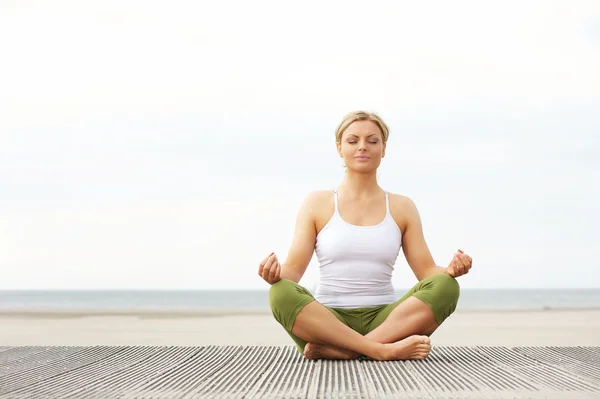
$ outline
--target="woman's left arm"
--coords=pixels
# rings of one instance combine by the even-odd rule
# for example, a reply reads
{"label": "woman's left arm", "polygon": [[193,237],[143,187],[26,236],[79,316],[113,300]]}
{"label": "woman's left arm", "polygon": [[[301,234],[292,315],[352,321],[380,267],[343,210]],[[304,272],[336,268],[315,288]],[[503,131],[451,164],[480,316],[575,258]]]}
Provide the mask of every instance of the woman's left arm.
{"label": "woman's left arm", "polygon": [[399,196],[395,196],[397,207],[395,207],[404,222],[401,227],[402,235],[402,246],[404,254],[408,263],[416,277],[420,281],[435,274],[446,273],[454,277],[468,273],[472,263],[471,257],[459,250],[455,254],[450,264],[446,267],[441,267],[436,264],[426,243],[424,236],[421,219],[417,208],[413,201],[407,197]]}

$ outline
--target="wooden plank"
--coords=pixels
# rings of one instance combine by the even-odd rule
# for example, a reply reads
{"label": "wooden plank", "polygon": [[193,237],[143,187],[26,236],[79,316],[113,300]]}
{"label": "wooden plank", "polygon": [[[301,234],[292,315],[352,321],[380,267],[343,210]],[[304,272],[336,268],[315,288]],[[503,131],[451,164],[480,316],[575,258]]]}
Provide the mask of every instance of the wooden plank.
{"label": "wooden plank", "polygon": [[326,398],[334,397],[377,398],[479,398],[483,397],[498,398],[600,398],[600,347],[434,347],[430,356],[423,361],[401,361],[381,362],[365,359],[342,361],[323,360],[311,361],[304,358],[291,346],[210,346],[194,347],[130,346],[126,347],[94,346],[40,347],[2,347],[0,354],[0,398],[29,398],[50,397],[73,398]]}

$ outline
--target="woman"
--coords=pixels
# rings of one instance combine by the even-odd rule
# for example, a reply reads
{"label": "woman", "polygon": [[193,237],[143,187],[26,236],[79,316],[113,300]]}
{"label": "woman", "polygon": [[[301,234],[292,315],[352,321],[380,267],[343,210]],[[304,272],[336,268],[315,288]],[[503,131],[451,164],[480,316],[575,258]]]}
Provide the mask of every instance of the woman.
{"label": "woman", "polygon": [[[335,190],[313,192],[308,195],[298,212],[293,241],[286,261],[281,265],[273,252],[259,264],[259,275],[270,284],[269,300],[273,315],[293,339],[301,353],[308,359],[354,359],[363,355],[376,360],[425,359],[430,351],[430,335],[455,311],[459,295],[459,286],[455,278],[468,272],[472,264],[472,258],[458,249],[447,268],[436,266],[424,239],[420,217],[414,203],[407,197],[386,192],[378,185],[376,173],[385,153],[389,132],[387,125],[376,114],[359,111],[347,114],[336,130],[337,151],[347,167],[343,183]],[[392,272],[400,247],[419,282],[400,299],[396,300],[391,280]],[[314,296],[299,283],[312,257],[314,250],[319,261],[320,279]]]}

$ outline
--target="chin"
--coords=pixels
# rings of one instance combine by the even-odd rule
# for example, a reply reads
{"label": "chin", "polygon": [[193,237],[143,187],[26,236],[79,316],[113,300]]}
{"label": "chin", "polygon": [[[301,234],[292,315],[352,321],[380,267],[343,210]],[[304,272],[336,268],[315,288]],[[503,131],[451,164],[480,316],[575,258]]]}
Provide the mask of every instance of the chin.
{"label": "chin", "polygon": [[373,164],[364,164],[360,165],[356,165],[350,168],[348,168],[354,172],[363,173],[373,172],[377,170],[377,166],[371,165]]}

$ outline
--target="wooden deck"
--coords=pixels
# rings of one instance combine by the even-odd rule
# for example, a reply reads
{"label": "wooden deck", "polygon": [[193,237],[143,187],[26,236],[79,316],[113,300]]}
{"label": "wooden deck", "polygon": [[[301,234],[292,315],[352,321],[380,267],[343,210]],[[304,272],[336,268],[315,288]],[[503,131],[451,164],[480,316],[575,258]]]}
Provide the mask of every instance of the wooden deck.
{"label": "wooden deck", "polygon": [[600,398],[600,347],[434,347],[429,358],[423,361],[378,362],[366,359],[347,361],[310,361],[305,359],[291,346],[255,347],[229,346],[175,347],[134,346],[50,347],[35,346],[31,347],[0,347],[0,398],[295,398],[583,398]]}

